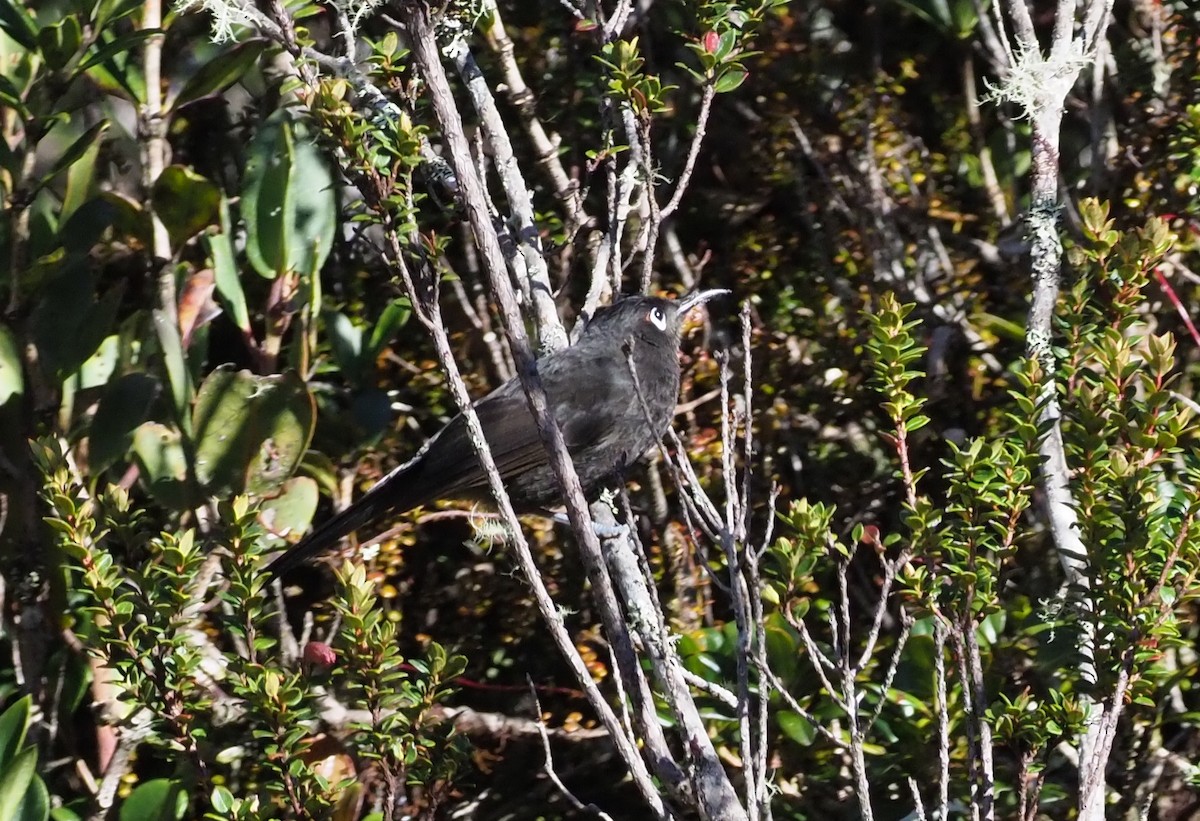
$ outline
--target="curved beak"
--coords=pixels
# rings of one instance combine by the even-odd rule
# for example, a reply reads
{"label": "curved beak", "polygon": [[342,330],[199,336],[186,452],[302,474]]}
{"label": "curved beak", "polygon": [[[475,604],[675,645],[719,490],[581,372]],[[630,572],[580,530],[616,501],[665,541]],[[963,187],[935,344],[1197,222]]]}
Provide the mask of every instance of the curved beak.
{"label": "curved beak", "polygon": [[687,314],[686,313],[696,306],[701,305],[714,298],[731,294],[729,289],[717,288],[719,289],[711,289],[694,291],[686,295],[679,300],[679,315]]}

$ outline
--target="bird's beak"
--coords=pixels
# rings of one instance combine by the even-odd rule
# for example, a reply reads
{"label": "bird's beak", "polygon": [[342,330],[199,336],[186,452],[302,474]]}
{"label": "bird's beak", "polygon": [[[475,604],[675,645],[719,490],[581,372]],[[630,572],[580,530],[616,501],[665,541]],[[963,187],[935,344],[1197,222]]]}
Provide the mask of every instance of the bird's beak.
{"label": "bird's beak", "polygon": [[703,304],[716,297],[727,295],[732,292],[727,289],[719,288],[717,289],[711,289],[695,291],[683,297],[679,302],[679,314],[682,316],[695,307]]}

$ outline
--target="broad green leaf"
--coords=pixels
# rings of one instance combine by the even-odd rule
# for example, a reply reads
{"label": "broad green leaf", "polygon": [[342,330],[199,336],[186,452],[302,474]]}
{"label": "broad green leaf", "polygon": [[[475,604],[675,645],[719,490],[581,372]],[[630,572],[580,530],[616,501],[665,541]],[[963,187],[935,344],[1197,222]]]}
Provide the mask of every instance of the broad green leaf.
{"label": "broad green leaf", "polygon": [[319,491],[317,482],[313,479],[305,476],[292,477],[284,482],[278,494],[266,499],[262,504],[260,517],[274,534],[299,534],[304,532],[311,523],[319,501]]}
{"label": "broad green leaf", "polygon": [[275,490],[294,472],[308,445],[315,422],[315,405],[303,381],[294,372],[273,376],[260,376],[222,367],[208,375],[198,393],[194,415],[197,478],[209,493],[246,492],[262,495]]}
{"label": "broad green leaf", "polygon": [[177,783],[169,779],[154,779],[138,785],[122,804],[119,814],[120,821],[177,821],[182,818],[187,809],[188,803],[187,795]]}
{"label": "broad green leaf", "polygon": [[112,209],[111,226],[119,239],[136,239],[144,245],[150,245],[150,222],[148,216],[139,203],[117,192],[108,191],[103,193],[100,198],[107,202]]}
{"label": "broad green leaf", "polygon": [[135,431],[148,417],[154,402],[161,392],[161,382],[150,374],[133,372],[125,375],[111,382],[104,391],[89,430],[88,456],[90,474],[96,475],[109,467],[128,452],[133,444]]}
{"label": "broad green leaf", "polygon": [[[94,140],[67,169],[67,179],[60,216],[61,222],[66,225],[77,210],[92,197],[97,183],[96,162],[101,146],[101,140]],[[64,241],[70,234],[64,230]]]}
{"label": "broad green leaf", "polygon": [[26,696],[12,703],[0,716],[0,772],[8,767],[15,759],[24,742],[29,721],[32,701],[31,696]]}
{"label": "broad green leaf", "polygon": [[786,710],[781,710],[776,715],[776,720],[780,728],[787,737],[801,746],[810,746],[816,738],[816,731],[811,722],[802,716],[794,712]]}
{"label": "broad green leaf", "polygon": [[85,361],[94,354],[106,337],[112,332],[124,290],[123,285],[116,286],[97,300],[95,294],[95,281],[82,259],[71,259],[44,284],[55,297],[37,302],[31,317],[30,327],[45,368],[60,380],[76,372]]}
{"label": "broad green leaf", "polygon": [[106,384],[118,368],[120,357],[120,337],[114,333],[104,338],[95,352],[81,364],[78,374],[78,389],[84,389],[95,388]]}
{"label": "broad green leaf", "polygon": [[208,179],[184,166],[172,165],[165,169],[153,185],[152,200],[155,212],[168,231],[173,249],[178,250],[187,240],[217,221],[222,197],[220,189]]}
{"label": "broad green leaf", "polygon": [[26,793],[34,778],[38,762],[37,751],[34,747],[27,747],[18,753],[8,765],[0,770],[0,819],[15,819]]}
{"label": "broad green leaf", "polygon": [[69,14],[57,22],[43,27],[37,34],[37,42],[48,67],[55,71],[62,69],[76,54],[82,42],[82,33],[78,19],[75,15]]}
{"label": "broad green leaf", "polygon": [[14,821],[45,821],[49,819],[51,810],[49,793],[42,778],[35,773],[24,795]]}
{"label": "broad green leaf", "polygon": [[[25,119],[29,117],[29,112],[21,98],[20,92],[6,76],[0,74],[0,103],[14,110],[18,117]],[[4,150],[8,150],[7,142],[3,142]],[[1,4],[5,0],[0,0]]]}
{"label": "broad green leaf", "polygon": [[143,0],[100,0],[96,12],[95,26],[96,30],[105,30],[107,26],[142,9],[144,4]]}
{"label": "broad green leaf", "polygon": [[172,110],[177,110],[191,102],[223,91],[241,78],[246,71],[257,63],[269,42],[263,39],[251,39],[243,42],[214,56],[190,78],[171,105]]}
{"label": "broad green leaf", "polygon": [[[70,218],[66,220],[60,232],[64,249],[69,253],[79,255],[87,254],[104,236],[105,232],[117,225],[123,218],[122,210],[113,200],[120,199],[115,196],[101,195],[85,201],[76,208],[71,209]],[[80,165],[72,166],[71,177]],[[68,197],[71,197],[71,183],[68,182]],[[68,205],[64,202],[63,211],[67,213]],[[129,213],[137,214],[141,213],[135,210]],[[80,185],[81,190],[86,186]]]}
{"label": "broad green leaf", "polygon": [[294,141],[289,119],[285,113],[279,112],[264,123],[250,146],[243,182],[241,201],[241,216],[247,230],[246,245],[247,255],[256,272],[271,280],[287,269],[289,262],[286,255],[292,223],[288,197],[294,166]]}
{"label": "broad green leaf", "polygon": [[241,216],[247,230],[246,249],[249,260],[259,274],[269,279],[289,271],[306,275],[318,272],[332,247],[337,215],[333,178],[326,161],[306,128],[293,122],[288,111],[279,111],[264,124],[250,146],[242,193]]}
{"label": "broad green leaf", "polygon": [[196,501],[187,481],[187,460],[182,444],[182,436],[178,430],[156,422],[145,422],[134,431],[133,449],[149,492],[162,504],[175,510],[189,507]]}
{"label": "broad green leaf", "polygon": [[78,71],[84,71],[111,59],[114,55],[125,54],[134,50],[145,40],[153,36],[164,33],[164,29],[139,29],[139,30],[117,37],[107,42],[101,41],[98,47],[86,58],[79,64]]}
{"label": "broad green leaf", "polygon": [[743,68],[739,66],[729,66],[722,71],[714,86],[715,93],[722,94],[735,90],[743,84],[747,76],[747,71]]}
{"label": "broad green leaf", "polygon": [[339,368],[348,380],[356,384],[363,379],[363,363],[362,359],[363,343],[363,329],[355,325],[342,313],[330,310],[324,313],[326,328],[333,356]]}
{"label": "broad green leaf", "polygon": [[129,51],[118,51],[111,56],[90,66],[86,73],[103,91],[126,99],[135,104],[142,104],[145,100],[145,81],[137,61]]}

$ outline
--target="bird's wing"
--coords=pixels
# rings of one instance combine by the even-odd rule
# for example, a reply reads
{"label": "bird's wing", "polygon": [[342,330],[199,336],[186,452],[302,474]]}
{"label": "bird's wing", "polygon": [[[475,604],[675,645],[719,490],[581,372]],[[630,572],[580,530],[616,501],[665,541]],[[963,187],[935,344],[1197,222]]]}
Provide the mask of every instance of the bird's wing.
{"label": "bird's wing", "polygon": [[[625,362],[615,363],[568,348],[539,363],[539,372],[548,401],[562,432],[568,452],[573,456],[598,441],[626,409],[613,402],[614,396],[622,395],[617,385],[626,369]],[[477,403],[475,409],[499,472],[504,477],[513,477],[545,464],[546,454],[522,386],[515,378]],[[464,420],[459,416],[443,435],[454,438],[465,449],[471,449]],[[481,476],[464,474],[458,482],[451,482],[453,491],[486,487],[486,480]]]}

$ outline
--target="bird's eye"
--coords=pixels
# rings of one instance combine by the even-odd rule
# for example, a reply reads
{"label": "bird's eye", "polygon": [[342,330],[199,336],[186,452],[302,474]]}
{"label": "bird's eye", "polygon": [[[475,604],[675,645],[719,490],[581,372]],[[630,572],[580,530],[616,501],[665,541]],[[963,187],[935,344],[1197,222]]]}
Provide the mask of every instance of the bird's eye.
{"label": "bird's eye", "polygon": [[650,322],[661,331],[665,331],[667,322],[665,313],[661,308],[655,307],[648,312],[646,318]]}

